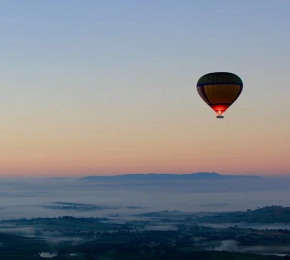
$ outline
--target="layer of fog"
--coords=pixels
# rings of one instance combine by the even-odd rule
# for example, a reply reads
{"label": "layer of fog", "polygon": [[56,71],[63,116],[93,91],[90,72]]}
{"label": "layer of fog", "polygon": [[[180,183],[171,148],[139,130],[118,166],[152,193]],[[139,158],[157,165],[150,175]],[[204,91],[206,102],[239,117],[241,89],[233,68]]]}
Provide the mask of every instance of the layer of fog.
{"label": "layer of fog", "polygon": [[246,253],[262,254],[267,255],[274,255],[285,256],[289,254],[290,247],[288,246],[273,246],[269,245],[265,246],[250,246],[240,245],[237,241],[233,240],[223,240],[218,243],[220,245],[214,246],[212,246],[207,248],[208,250],[225,251],[233,252]]}
{"label": "layer of fog", "polygon": [[242,222],[238,223],[221,223],[217,224],[213,223],[203,223],[199,225],[204,226],[215,228],[228,228],[232,227],[243,228],[261,230],[290,230],[290,223],[267,223],[263,224],[259,223],[247,223]]}
{"label": "layer of fog", "polygon": [[64,236],[62,232],[56,231],[50,231],[44,230],[40,227],[24,226],[6,225],[8,224],[0,224],[0,232],[7,234],[21,235],[22,236],[26,237],[42,239],[46,241],[48,243],[52,245],[54,244],[58,244],[64,242],[68,242],[73,245],[79,244],[83,242],[88,241],[88,239],[82,238],[84,237],[69,235],[71,236]]}
{"label": "layer of fog", "polygon": [[209,180],[148,181],[136,180],[97,181],[74,179],[44,179],[0,180],[0,219],[11,219],[45,217],[71,216],[82,217],[103,217],[117,215],[128,215],[152,211],[173,210],[192,212],[207,212],[238,211],[272,205],[289,206],[290,188],[290,179],[242,178],[241,179]]}

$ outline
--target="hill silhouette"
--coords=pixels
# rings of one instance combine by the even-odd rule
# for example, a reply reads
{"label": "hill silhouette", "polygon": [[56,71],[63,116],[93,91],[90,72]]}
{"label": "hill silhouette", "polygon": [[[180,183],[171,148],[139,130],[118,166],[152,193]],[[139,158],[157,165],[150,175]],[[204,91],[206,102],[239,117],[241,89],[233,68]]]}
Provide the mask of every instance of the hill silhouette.
{"label": "hill silhouette", "polygon": [[196,172],[198,173],[182,174],[159,174],[155,173],[139,174],[125,174],[109,176],[99,176],[97,175],[93,176],[89,176],[81,178],[83,180],[186,180],[190,179],[192,180],[196,180],[200,179],[201,180],[211,179],[218,180],[216,179],[235,178],[260,178],[260,176],[237,175],[223,175],[218,173],[212,172]]}
{"label": "hill silhouette", "polygon": [[243,212],[237,212],[217,214],[216,216],[203,217],[201,220],[203,222],[226,223],[237,223],[241,222],[250,223],[290,223],[290,207],[274,206],[265,206],[267,207],[260,208],[253,210],[248,209],[247,211]]}
{"label": "hill silhouette", "polygon": [[114,185],[128,189],[141,190],[153,190],[179,192],[216,192],[261,191],[282,190],[289,190],[290,180],[289,178],[270,177],[265,177],[253,175],[227,175],[211,172],[196,172],[198,173],[184,174],[156,174],[152,173],[146,174],[126,174],[111,176],[89,176],[78,179],[84,183],[88,183],[91,185],[95,185],[99,184],[103,186],[108,185]]}

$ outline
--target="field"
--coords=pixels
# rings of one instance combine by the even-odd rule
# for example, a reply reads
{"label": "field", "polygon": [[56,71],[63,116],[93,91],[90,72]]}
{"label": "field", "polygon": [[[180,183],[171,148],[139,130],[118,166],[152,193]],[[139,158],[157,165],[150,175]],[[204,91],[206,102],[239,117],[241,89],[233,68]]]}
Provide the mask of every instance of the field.
{"label": "field", "polygon": [[[126,221],[117,217],[107,218],[80,218],[70,217],[21,219],[0,221],[0,250],[1,260],[20,259],[81,259],[96,260],[163,259],[231,259],[243,260],[258,259],[278,259],[287,258],[290,250],[290,229],[260,229],[239,227],[233,223],[231,227],[210,227],[215,221],[220,223],[222,218],[229,218],[229,213],[194,214],[176,211],[164,211],[160,212],[151,212],[134,216],[131,220]],[[259,213],[261,218],[267,218],[266,212],[276,212],[278,208],[273,207],[264,209],[264,214]],[[280,208],[282,218],[289,208]],[[240,212],[230,214],[235,219],[237,213],[241,216]],[[252,212],[245,212],[242,214],[255,214]],[[205,220],[213,223],[204,223]]]}

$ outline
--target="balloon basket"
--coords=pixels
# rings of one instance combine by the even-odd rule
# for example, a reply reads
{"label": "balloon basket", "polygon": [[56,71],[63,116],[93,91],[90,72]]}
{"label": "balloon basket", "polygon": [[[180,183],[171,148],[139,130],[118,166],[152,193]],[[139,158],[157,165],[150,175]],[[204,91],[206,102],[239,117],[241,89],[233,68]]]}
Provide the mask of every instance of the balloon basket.
{"label": "balloon basket", "polygon": [[216,117],[221,119],[225,117],[221,115],[220,115],[219,115]]}

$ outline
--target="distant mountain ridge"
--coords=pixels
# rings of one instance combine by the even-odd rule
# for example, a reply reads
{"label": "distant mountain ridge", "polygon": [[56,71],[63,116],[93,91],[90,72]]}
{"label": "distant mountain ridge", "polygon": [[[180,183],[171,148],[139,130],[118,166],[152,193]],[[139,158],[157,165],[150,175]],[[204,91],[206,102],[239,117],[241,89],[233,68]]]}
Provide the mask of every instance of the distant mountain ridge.
{"label": "distant mountain ridge", "polygon": [[249,191],[254,192],[258,191],[285,190],[289,190],[290,184],[290,178],[272,177],[266,177],[254,175],[249,176],[247,175],[224,175],[212,172],[196,172],[198,173],[186,174],[156,174],[152,173],[148,174],[127,174],[112,176],[88,176],[77,180],[81,181],[84,184],[97,185],[101,188],[105,187],[110,188],[113,186],[117,189],[131,190],[147,192],[149,191],[176,192],[242,192]]}
{"label": "distant mountain ridge", "polygon": [[230,178],[261,178],[261,176],[257,176],[255,175],[251,176],[245,175],[223,175],[218,173],[212,172],[196,172],[198,173],[182,174],[158,174],[154,173],[142,174],[125,174],[110,176],[87,176],[80,179],[85,180],[132,180],[130,181],[137,180],[149,180],[154,181],[154,180],[158,181],[175,180],[216,180]]}

